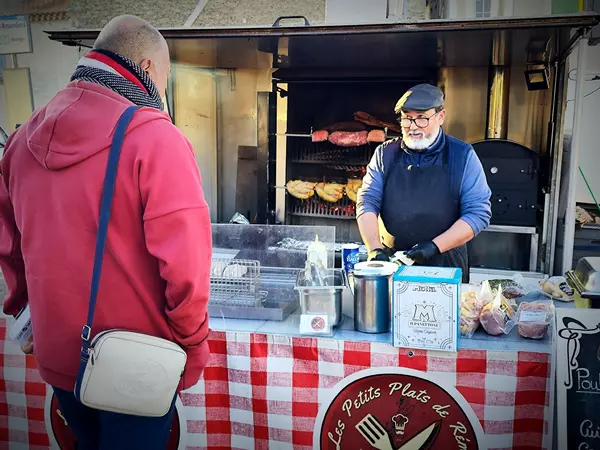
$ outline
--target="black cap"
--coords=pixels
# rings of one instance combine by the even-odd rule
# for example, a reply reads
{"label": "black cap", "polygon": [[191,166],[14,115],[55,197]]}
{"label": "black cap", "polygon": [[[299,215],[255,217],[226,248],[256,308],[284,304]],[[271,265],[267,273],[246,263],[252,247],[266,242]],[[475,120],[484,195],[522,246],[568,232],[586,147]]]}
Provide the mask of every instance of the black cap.
{"label": "black cap", "polygon": [[419,84],[408,90],[397,102],[394,110],[397,116],[402,111],[426,111],[433,108],[438,108],[444,106],[444,94],[438,87],[428,84]]}

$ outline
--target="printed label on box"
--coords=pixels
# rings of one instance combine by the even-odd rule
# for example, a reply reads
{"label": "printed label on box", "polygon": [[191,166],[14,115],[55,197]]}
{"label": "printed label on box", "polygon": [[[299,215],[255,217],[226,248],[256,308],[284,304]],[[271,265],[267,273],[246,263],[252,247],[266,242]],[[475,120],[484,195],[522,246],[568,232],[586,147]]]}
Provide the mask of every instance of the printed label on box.
{"label": "printed label on box", "polygon": [[457,351],[457,314],[459,290],[458,285],[443,283],[426,283],[398,281],[394,283],[394,345],[398,347],[445,351]]}
{"label": "printed label on box", "polygon": [[410,266],[405,268],[402,274],[408,276],[412,277],[435,278],[441,278],[450,279],[454,278],[457,270],[456,268],[434,267],[414,266]]}

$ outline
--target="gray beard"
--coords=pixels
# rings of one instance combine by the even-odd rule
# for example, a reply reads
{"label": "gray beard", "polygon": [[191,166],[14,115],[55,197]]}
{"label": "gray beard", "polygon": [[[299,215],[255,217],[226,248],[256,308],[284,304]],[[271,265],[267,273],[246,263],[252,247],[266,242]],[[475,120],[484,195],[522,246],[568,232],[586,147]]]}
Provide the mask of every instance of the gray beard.
{"label": "gray beard", "polygon": [[420,139],[412,139],[410,135],[403,136],[403,141],[405,146],[409,149],[418,152],[422,152],[432,146],[436,141],[439,134],[439,130],[434,136],[433,134],[429,137],[424,137]]}

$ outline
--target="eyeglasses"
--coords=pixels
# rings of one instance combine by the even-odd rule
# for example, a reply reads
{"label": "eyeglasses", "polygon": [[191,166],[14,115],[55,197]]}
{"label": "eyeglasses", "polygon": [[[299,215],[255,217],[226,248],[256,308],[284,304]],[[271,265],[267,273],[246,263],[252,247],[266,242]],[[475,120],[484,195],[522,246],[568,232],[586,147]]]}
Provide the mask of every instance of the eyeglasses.
{"label": "eyeglasses", "polygon": [[424,128],[428,127],[430,119],[437,115],[439,111],[428,117],[420,117],[415,119],[406,117],[399,117],[397,120],[401,127],[406,128],[410,128],[413,122],[414,122],[417,128]]}

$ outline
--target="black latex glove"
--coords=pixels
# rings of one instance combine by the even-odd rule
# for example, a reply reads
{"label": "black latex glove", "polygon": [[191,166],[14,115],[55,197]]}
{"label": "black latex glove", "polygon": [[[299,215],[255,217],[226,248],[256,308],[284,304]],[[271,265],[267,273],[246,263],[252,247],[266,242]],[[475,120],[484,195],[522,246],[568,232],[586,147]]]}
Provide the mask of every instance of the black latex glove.
{"label": "black latex glove", "polygon": [[389,256],[385,253],[383,249],[379,248],[378,249],[374,249],[369,252],[368,253],[368,261],[380,261],[389,262],[390,260]]}
{"label": "black latex glove", "polygon": [[427,242],[421,243],[416,245],[407,252],[406,255],[417,263],[417,264],[424,265],[429,261],[440,254],[439,248],[437,246],[432,240]]}

